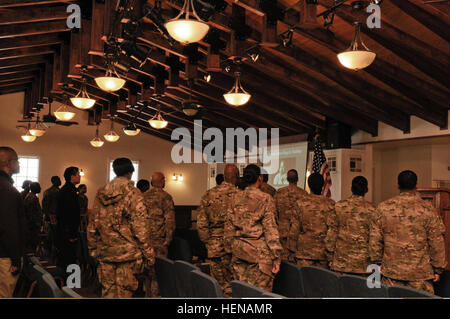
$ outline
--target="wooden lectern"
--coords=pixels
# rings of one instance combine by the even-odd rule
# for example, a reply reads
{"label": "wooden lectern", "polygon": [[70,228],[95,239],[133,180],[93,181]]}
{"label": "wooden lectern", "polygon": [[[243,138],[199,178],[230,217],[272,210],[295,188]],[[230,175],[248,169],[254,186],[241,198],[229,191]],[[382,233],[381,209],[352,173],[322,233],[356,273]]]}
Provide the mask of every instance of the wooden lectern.
{"label": "wooden lectern", "polygon": [[446,269],[450,269],[450,189],[444,188],[418,188],[417,192],[421,198],[427,201],[430,201],[433,205],[438,211],[442,219],[445,226],[446,233],[445,234],[445,240],[446,258],[447,264]]}

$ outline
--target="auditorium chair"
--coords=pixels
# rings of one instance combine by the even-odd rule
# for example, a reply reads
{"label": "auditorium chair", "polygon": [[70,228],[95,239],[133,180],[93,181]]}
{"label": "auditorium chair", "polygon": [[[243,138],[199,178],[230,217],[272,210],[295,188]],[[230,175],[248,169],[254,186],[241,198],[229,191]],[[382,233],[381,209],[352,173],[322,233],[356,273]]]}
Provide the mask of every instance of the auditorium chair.
{"label": "auditorium chair", "polygon": [[314,298],[331,298],[340,297],[339,280],[340,276],[334,272],[319,267],[311,266],[301,267],[301,276],[305,293],[305,297]]}
{"label": "auditorium chair", "polygon": [[397,286],[391,286],[387,288],[388,292],[388,296],[392,298],[432,298],[436,299],[441,297],[426,292],[424,291],[414,289],[409,287]]}
{"label": "auditorium chair", "polygon": [[301,273],[301,267],[298,266],[292,263],[283,261],[280,265],[280,270],[275,277],[273,285],[273,293],[292,298],[298,298],[305,297]]}
{"label": "auditorium chair", "polygon": [[340,296],[347,298],[387,298],[387,288],[383,285],[379,288],[369,288],[367,284],[367,279],[365,278],[353,275],[343,275],[339,278],[340,292]]}
{"label": "auditorium chair", "polygon": [[178,292],[177,290],[176,279],[174,261],[161,256],[155,256],[155,271],[157,279],[159,290],[161,297],[178,297]]}
{"label": "auditorium chair", "polygon": [[221,288],[219,284],[216,279],[198,270],[195,270],[190,272],[192,286],[193,296],[191,297],[198,298],[222,298],[223,296]]}
{"label": "auditorium chair", "polygon": [[248,283],[236,280],[232,280],[234,281],[231,281],[232,295],[233,298],[239,298],[262,297],[265,291],[262,289],[258,287],[252,285]]}
{"label": "auditorium chair", "polygon": [[53,277],[48,273],[44,273],[38,280],[39,296],[41,298],[62,298],[63,294],[61,290],[56,283]]}
{"label": "auditorium chair", "polygon": [[441,274],[440,279],[438,282],[434,283],[434,286],[435,294],[441,297],[450,297],[450,270],[446,270]]}
{"label": "auditorium chair", "polygon": [[282,299],[286,297],[278,294],[272,293],[266,291],[262,294],[262,298],[273,298]]}
{"label": "auditorium chair", "polygon": [[191,281],[190,272],[194,270],[200,270],[199,268],[192,264],[185,261],[180,260],[176,260],[174,263],[177,290],[178,292],[178,297],[191,297],[193,294]]}
{"label": "auditorium chair", "polygon": [[83,297],[70,288],[66,286],[62,288],[63,297],[68,298],[81,298]]}

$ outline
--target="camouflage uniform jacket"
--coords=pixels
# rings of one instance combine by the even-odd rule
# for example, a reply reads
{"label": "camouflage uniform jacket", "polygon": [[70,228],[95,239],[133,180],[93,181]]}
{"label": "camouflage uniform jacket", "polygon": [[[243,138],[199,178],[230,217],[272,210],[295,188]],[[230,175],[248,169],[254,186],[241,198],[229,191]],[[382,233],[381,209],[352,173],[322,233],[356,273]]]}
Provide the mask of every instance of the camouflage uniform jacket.
{"label": "camouflage uniform jacket", "polygon": [[332,269],[336,271],[342,272],[363,274],[366,273],[367,267],[370,263],[369,251],[368,250],[371,219],[375,217],[375,206],[371,203],[365,200],[363,196],[352,195],[347,199],[336,202],[335,209],[328,217],[328,231],[326,239],[326,246],[328,254],[328,261],[333,262]]}
{"label": "camouflage uniform jacket", "polygon": [[428,280],[434,278],[434,273],[441,273],[446,265],[445,256],[444,234],[445,229],[441,219],[434,207],[420,198],[408,192],[403,192],[397,196],[383,202],[377,207],[376,216],[371,226],[369,249],[371,260],[376,263],[381,263],[381,271],[384,276],[398,280],[414,281],[419,280]]}
{"label": "camouflage uniform jacket", "polygon": [[230,248],[234,258],[237,258],[252,263],[256,263],[260,264],[260,269],[265,273],[271,275],[271,270],[274,262],[279,262],[282,249],[279,239],[279,235],[275,217],[276,212],[273,198],[259,189],[251,187],[247,187],[244,191],[234,194],[229,207],[227,219],[225,225],[225,250]]}
{"label": "camouflage uniform jacket", "polygon": [[154,251],[148,240],[151,230],[147,211],[142,194],[138,189],[134,187],[132,182],[126,178],[122,177],[116,177],[110,182],[98,190],[94,203],[88,227],[88,241],[92,256],[101,262],[127,262],[136,260],[137,262],[146,260],[148,266],[154,265]]}
{"label": "camouflage uniform jacket", "polygon": [[289,185],[278,190],[274,197],[275,199],[277,211],[279,233],[280,237],[280,240],[284,241],[288,239],[287,238],[289,233],[290,225],[291,212],[293,211],[295,204],[298,200],[309,194],[306,191],[295,185]]}
{"label": "camouflage uniform jacket", "polygon": [[58,196],[59,188],[54,186],[52,186],[44,192],[42,203],[42,208],[43,212],[48,219],[49,214],[50,215],[56,215],[57,213]]}
{"label": "camouflage uniform jacket", "polygon": [[296,257],[300,259],[321,260],[327,260],[325,245],[325,240],[327,233],[327,220],[330,214],[334,213],[335,202],[333,200],[321,195],[311,194],[297,201],[291,220],[291,227],[289,236],[290,248],[292,251],[293,246],[296,245]]}
{"label": "camouflage uniform jacket", "polygon": [[274,197],[276,193],[276,189],[267,183],[263,182],[261,185],[261,191],[262,191]]}
{"label": "camouflage uniform jacket", "polygon": [[205,243],[208,253],[208,258],[214,258],[224,256],[225,252],[223,244],[224,226],[229,206],[231,201],[231,197],[236,193],[240,191],[237,187],[225,181],[223,183],[207,191],[205,195],[202,197],[200,206],[197,210],[197,228],[200,239]]}
{"label": "camouflage uniform jacket", "polygon": [[151,245],[162,246],[164,242],[170,243],[172,239],[172,235],[175,229],[175,218],[174,203],[171,195],[161,188],[153,187],[144,193],[145,204],[149,214],[149,220],[151,229],[150,240]]}

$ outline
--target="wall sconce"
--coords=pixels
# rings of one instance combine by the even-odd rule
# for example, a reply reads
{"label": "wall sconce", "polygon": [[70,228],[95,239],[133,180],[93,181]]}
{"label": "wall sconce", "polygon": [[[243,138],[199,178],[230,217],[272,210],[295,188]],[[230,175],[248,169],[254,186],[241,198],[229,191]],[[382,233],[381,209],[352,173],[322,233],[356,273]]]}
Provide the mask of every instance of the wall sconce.
{"label": "wall sconce", "polygon": [[174,173],[172,177],[172,181],[175,181],[182,182],[184,179],[182,175],[183,174],[176,174]]}
{"label": "wall sconce", "polygon": [[85,176],[85,174],[83,170],[84,169],[80,169],[80,176],[83,177]]}

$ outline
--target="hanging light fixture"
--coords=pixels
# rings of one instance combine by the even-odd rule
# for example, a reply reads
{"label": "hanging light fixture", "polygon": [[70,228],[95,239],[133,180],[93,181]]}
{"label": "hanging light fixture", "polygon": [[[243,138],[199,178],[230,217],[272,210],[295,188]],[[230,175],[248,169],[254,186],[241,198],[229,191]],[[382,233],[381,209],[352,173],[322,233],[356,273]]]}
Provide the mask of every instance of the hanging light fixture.
{"label": "hanging light fixture", "polygon": [[138,129],[134,123],[130,123],[125,127],[123,129],[124,133],[129,136],[135,136],[139,134],[141,130],[139,128]]}
{"label": "hanging light fixture", "polygon": [[361,39],[360,31],[361,23],[359,22],[355,22],[355,35],[353,40],[349,48],[345,51],[338,54],[337,56],[340,62],[344,67],[357,71],[365,68],[372,64],[376,56],[376,54],[368,49]]}
{"label": "hanging light fixture", "polygon": [[165,128],[168,124],[168,122],[164,120],[161,114],[159,103],[158,105],[158,110],[156,114],[149,120],[148,121],[151,126],[156,129],[161,129]]}
{"label": "hanging light fixture", "polygon": [[86,79],[84,76],[82,79],[82,85],[79,92],[78,93],[75,97],[70,98],[71,101],[74,106],[80,109],[84,110],[89,109],[93,107],[96,101],[96,100],[90,98],[89,94],[87,93],[86,84]]}
{"label": "hanging light fixture", "polygon": [[39,137],[43,136],[46,132],[46,129],[41,122],[38,121],[33,128],[29,129],[29,133],[34,136]]}
{"label": "hanging light fixture", "polygon": [[[171,37],[183,44],[193,43],[201,40],[205,37],[209,30],[209,25],[200,18],[197,14],[194,5],[193,0],[185,0],[183,7],[178,16],[166,23],[164,25]],[[197,20],[189,19],[191,6],[192,8],[192,14]],[[185,15],[184,19],[180,18],[184,13]]]}
{"label": "hanging light fixture", "polygon": [[73,119],[75,115],[75,113],[71,112],[68,107],[64,104],[54,112],[55,117],[59,120],[62,121],[69,121]]}
{"label": "hanging light fixture", "polygon": [[240,106],[244,105],[250,100],[251,96],[251,95],[244,90],[242,86],[240,81],[240,77],[241,73],[239,72],[235,72],[235,83],[231,90],[225,94],[223,94],[224,98],[228,104],[232,105],[233,106]]}
{"label": "hanging light fixture", "polygon": [[109,142],[114,142],[118,141],[120,137],[114,130],[114,120],[112,115],[111,118],[111,127],[109,132],[108,133],[104,135],[105,140]]}
{"label": "hanging light fixture", "polygon": [[28,125],[27,129],[26,134],[25,134],[21,136],[22,140],[28,143],[33,142],[36,140],[37,136],[32,135],[30,132],[30,123],[28,123]]}
{"label": "hanging light fixture", "polygon": [[90,141],[90,144],[94,147],[99,148],[103,146],[104,142],[99,137],[99,123],[97,123],[96,134],[95,138]]}
{"label": "hanging light fixture", "polygon": [[114,56],[108,56],[107,59],[107,70],[105,76],[101,77],[97,77],[96,76],[95,81],[99,87],[103,90],[107,92],[112,92],[116,91],[120,89],[125,85],[126,81],[120,77],[116,70],[113,62]]}

